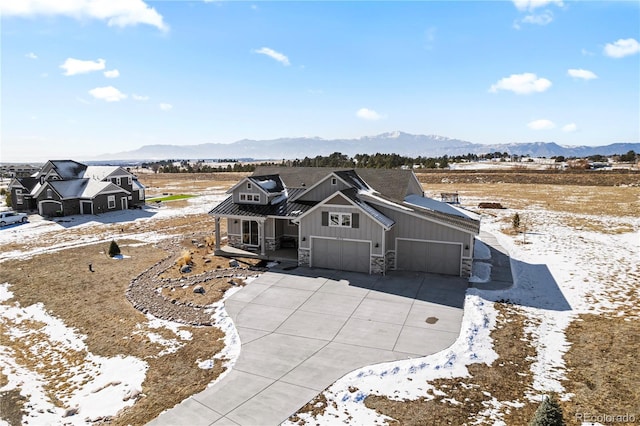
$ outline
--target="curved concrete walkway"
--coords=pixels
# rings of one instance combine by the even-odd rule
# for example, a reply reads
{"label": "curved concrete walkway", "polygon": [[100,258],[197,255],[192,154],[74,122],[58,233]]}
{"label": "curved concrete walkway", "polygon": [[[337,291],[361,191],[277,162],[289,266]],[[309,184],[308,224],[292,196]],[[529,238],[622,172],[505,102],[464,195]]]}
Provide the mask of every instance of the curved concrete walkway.
{"label": "curved concrete walkway", "polygon": [[462,278],[418,273],[391,272],[385,277],[319,269],[297,268],[291,271],[280,270],[266,273],[228,299],[225,306],[236,326],[242,343],[240,356],[232,370],[215,385],[189,398],[153,421],[152,425],[277,425],[342,376],[357,368],[377,363],[427,355],[443,350],[454,342],[460,331],[467,280]]}

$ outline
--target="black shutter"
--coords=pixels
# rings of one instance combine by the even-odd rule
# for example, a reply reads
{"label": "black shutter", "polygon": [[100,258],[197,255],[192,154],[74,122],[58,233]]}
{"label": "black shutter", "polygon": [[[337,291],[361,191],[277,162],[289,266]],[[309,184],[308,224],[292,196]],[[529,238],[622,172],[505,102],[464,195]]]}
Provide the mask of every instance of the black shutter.
{"label": "black shutter", "polygon": [[324,226],[328,226],[329,224],[329,213],[327,212],[322,212],[321,215],[322,213],[321,225]]}
{"label": "black shutter", "polygon": [[352,228],[359,228],[359,214],[357,213],[353,213],[352,216]]}

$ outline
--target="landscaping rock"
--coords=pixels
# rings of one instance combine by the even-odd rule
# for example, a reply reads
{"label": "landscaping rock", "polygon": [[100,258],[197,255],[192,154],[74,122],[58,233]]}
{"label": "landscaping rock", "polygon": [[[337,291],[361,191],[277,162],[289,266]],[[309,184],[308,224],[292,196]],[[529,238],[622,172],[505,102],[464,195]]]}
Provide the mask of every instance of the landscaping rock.
{"label": "landscaping rock", "polygon": [[199,285],[197,285],[193,290],[194,293],[200,294],[204,294],[205,292],[205,290],[203,286]]}
{"label": "landscaping rock", "polygon": [[180,269],[180,272],[184,274],[186,273],[190,273],[191,271],[191,266],[187,265],[183,265]]}
{"label": "landscaping rock", "polygon": [[235,268],[239,267],[239,262],[237,260],[233,259],[229,261],[229,266]]}

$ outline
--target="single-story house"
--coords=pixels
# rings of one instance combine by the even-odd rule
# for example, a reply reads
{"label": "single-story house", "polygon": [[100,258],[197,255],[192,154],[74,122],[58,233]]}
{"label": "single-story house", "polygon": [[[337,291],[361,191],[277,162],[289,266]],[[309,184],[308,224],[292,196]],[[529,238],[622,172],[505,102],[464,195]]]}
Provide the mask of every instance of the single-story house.
{"label": "single-story house", "polygon": [[209,212],[215,218],[216,232],[216,250],[220,251],[220,219],[227,219],[228,245],[258,253],[262,256],[285,247],[296,247],[298,265],[370,273],[384,273],[390,270],[420,271],[462,276],[470,276],[473,255],[474,237],[479,233],[480,217],[462,208],[426,197],[416,175],[410,170],[386,169],[357,169],[258,167],[252,175],[242,179],[228,191],[229,197]]}
{"label": "single-story house", "polygon": [[44,216],[63,216],[79,214],[96,214],[116,210],[122,210],[135,207],[145,203],[145,189],[134,174],[119,166],[88,166],[72,160],[55,160],[46,162],[39,171],[28,177],[14,177],[9,185],[13,210],[19,211],[35,211]]}

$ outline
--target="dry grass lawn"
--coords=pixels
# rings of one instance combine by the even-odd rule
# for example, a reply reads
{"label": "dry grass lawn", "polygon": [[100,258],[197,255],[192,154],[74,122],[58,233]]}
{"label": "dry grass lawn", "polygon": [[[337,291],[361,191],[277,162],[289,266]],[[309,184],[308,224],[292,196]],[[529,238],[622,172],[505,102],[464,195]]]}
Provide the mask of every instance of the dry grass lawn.
{"label": "dry grass lawn", "polygon": [[[149,363],[141,400],[112,420],[113,424],[143,425],[163,411],[202,389],[223,371],[220,362],[211,370],[199,369],[195,361],[212,357],[222,349],[222,332],[214,327],[182,327],[194,335],[174,353],[158,356],[164,347],[150,341],[140,329],[148,320],[124,298],[130,280],[167,255],[150,244],[141,244],[130,235],[154,232],[169,235],[190,235],[196,230],[204,236],[213,234],[213,220],[205,213],[116,224],[103,224],[90,227],[69,227],[41,235],[38,240],[0,245],[2,251],[20,250],[25,251],[60,243],[68,247],[58,252],[36,255],[29,259],[4,262],[0,269],[0,282],[10,282],[15,300],[23,306],[42,302],[50,314],[87,336],[86,343],[90,353],[110,357],[121,354],[135,356]],[[499,314],[498,326],[492,334],[500,358],[492,366],[476,365],[470,367],[471,378],[460,380],[439,380],[433,384],[461,404],[453,404],[438,396],[409,402],[369,396],[366,405],[397,419],[397,424],[471,424],[493,396],[500,401],[524,402],[502,413],[508,425],[526,424],[536,407],[524,399],[532,380],[529,368],[534,350],[524,337],[525,316],[514,306],[496,303]],[[437,196],[441,192],[458,192],[463,200],[496,201],[513,210],[549,209],[579,215],[567,220],[567,226],[604,231],[610,224],[591,221],[589,215],[608,215],[618,218],[636,216],[640,210],[640,186],[620,187],[620,180],[639,182],[636,175],[611,178],[610,186],[603,186],[603,175],[579,176],[566,185],[553,174],[549,181],[530,183],[524,178],[508,178],[495,174],[467,174],[464,180],[444,172],[420,177],[428,194]],[[566,413],[603,410],[633,411],[640,417],[637,358],[640,347],[637,321],[625,321],[624,317],[597,317],[585,315],[570,326],[566,334],[572,345],[566,357],[570,382],[567,388],[576,395],[569,403],[562,403]],[[218,173],[207,175],[177,174],[139,174],[149,196],[167,193],[185,193],[206,195],[230,188],[245,173]],[[47,375],[52,401],[72,390],[61,385],[68,374],[63,364],[52,362],[44,369],[27,347],[35,341],[6,340],[7,330],[0,329],[3,345],[9,345],[21,362]],[[191,252],[194,274],[228,265],[228,261],[213,258],[208,248],[197,248],[187,239],[183,248]],[[0,413],[11,424],[20,424],[22,399],[13,391],[0,394]],[[104,254],[113,235],[128,258],[113,261]],[[219,298],[230,284],[224,279],[210,281],[205,295]],[[175,299],[194,301],[200,296],[179,288],[162,290]],[[321,410],[324,404],[321,396],[308,405],[307,410]],[[74,243],[88,236],[101,242],[78,247]],[[177,339],[176,335],[168,329],[153,329],[166,339]],[[177,278],[180,274],[177,265],[164,273],[167,278]],[[581,185],[575,179],[596,180],[592,187]],[[171,202],[171,208],[189,205],[189,200]],[[0,373],[0,386],[7,383],[7,377]],[[628,231],[622,222],[614,232]],[[88,272],[88,262],[93,263],[94,273]],[[70,354],[67,363],[79,362]],[[504,183],[510,179],[526,182]],[[215,299],[199,299],[207,304]]]}

